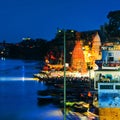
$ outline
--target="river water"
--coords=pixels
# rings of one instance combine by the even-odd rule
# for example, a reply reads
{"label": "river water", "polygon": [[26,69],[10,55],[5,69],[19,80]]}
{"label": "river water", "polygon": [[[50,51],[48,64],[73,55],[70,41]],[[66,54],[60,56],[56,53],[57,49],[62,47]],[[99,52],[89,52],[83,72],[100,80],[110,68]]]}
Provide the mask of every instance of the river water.
{"label": "river water", "polygon": [[37,91],[40,90],[46,89],[46,87],[43,83],[33,79],[33,75],[34,73],[38,73],[40,70],[40,68],[39,68],[41,65],[40,61],[24,60],[4,59],[0,59],[0,120],[63,120],[63,116],[61,110],[56,106],[51,103],[50,104],[42,105],[41,106],[37,104]]}

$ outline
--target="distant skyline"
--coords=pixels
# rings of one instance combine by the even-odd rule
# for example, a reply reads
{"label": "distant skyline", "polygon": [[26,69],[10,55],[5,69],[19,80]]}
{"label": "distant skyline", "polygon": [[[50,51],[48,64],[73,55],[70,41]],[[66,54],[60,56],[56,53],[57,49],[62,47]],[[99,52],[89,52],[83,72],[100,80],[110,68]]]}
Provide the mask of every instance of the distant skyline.
{"label": "distant skyline", "polygon": [[29,37],[34,39],[39,38],[45,39],[47,40],[51,40],[55,37],[57,30],[57,28],[62,29],[71,29],[79,31],[84,31],[100,29],[100,26],[107,22],[108,22],[107,16],[110,11],[120,10],[120,0],[1,0],[0,5],[0,43],[4,40],[9,43],[15,43],[19,42],[25,37]]}

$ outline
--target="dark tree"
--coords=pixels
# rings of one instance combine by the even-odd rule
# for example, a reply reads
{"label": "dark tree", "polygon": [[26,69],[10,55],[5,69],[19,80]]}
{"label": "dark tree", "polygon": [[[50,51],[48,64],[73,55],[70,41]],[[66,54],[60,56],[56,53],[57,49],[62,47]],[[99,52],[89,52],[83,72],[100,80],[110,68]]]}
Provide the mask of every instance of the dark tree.
{"label": "dark tree", "polygon": [[120,10],[116,10],[118,11],[110,11],[107,16],[107,17],[109,20],[109,22],[107,26],[106,27],[107,33],[108,33],[110,37],[120,37]]}

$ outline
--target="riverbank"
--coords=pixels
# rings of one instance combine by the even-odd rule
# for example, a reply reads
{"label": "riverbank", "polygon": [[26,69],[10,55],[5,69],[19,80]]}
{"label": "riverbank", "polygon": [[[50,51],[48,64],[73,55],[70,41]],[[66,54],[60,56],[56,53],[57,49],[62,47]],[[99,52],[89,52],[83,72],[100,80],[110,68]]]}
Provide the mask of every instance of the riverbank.
{"label": "riverbank", "polygon": [[[77,117],[80,119],[83,117],[87,119],[91,117],[93,117],[97,120],[99,115],[98,108],[98,101],[97,91],[94,90],[93,84],[94,84],[93,80],[87,77],[66,77],[66,106],[68,110],[67,112],[67,116],[70,120],[70,115],[72,119],[72,117]],[[38,90],[38,104],[48,103],[52,103],[58,106],[62,109],[63,109],[64,105],[64,77],[54,77],[52,78],[50,77],[46,78],[40,79],[40,82],[43,82],[47,87],[47,89],[42,91],[40,90]]]}

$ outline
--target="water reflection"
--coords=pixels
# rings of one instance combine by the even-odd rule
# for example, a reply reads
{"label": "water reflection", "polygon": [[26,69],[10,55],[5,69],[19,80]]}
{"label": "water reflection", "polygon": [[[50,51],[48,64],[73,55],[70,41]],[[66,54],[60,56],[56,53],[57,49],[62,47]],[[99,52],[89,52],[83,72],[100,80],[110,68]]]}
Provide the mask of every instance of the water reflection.
{"label": "water reflection", "polygon": [[5,57],[1,57],[1,60],[5,60]]}
{"label": "water reflection", "polygon": [[21,81],[28,80],[36,80],[37,81],[39,79],[35,78],[26,77],[22,76],[24,77],[0,77],[0,81],[16,81],[21,80],[19,81],[23,80]]}
{"label": "water reflection", "polygon": [[15,60],[7,59],[5,60],[0,60],[0,103],[0,120],[63,120],[63,117],[60,109],[55,106],[56,105],[51,104],[40,106],[37,105],[37,91],[39,90],[43,90],[47,88],[43,82],[39,82],[33,78],[33,74],[39,72],[39,69],[37,69],[39,64],[39,61],[31,61]]}
{"label": "water reflection", "polygon": [[35,62],[36,61],[30,61],[32,62],[28,61],[27,63],[27,60],[15,60],[7,59],[5,60],[0,60],[0,76],[3,77],[3,76],[7,77],[5,76],[9,77],[7,76],[11,77],[9,76],[16,77],[33,77],[33,74],[37,72],[38,72],[39,69],[36,68],[36,65],[39,65],[38,62],[39,64],[39,61]]}

